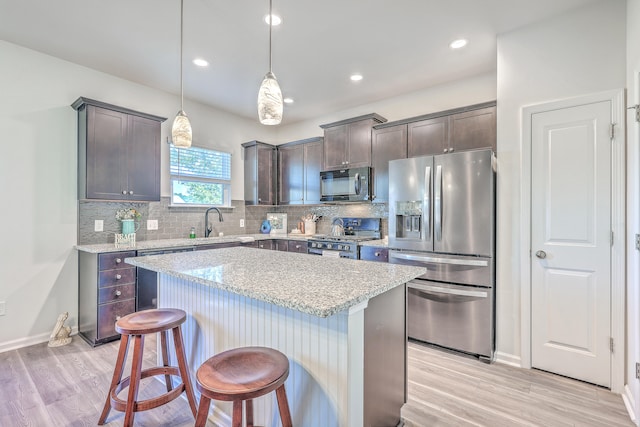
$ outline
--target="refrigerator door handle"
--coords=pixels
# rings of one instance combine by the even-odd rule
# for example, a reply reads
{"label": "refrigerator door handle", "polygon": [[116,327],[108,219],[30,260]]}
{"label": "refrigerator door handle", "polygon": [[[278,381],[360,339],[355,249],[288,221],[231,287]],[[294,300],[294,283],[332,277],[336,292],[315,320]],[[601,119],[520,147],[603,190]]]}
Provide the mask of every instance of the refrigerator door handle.
{"label": "refrigerator door handle", "polygon": [[468,266],[487,267],[490,263],[486,260],[475,260],[455,259],[436,257],[404,253],[401,252],[389,251],[389,259],[398,259],[428,263],[432,263],[447,264]]}
{"label": "refrigerator door handle", "polygon": [[437,165],[436,170],[435,189],[434,212],[434,231],[435,237],[437,241],[442,241],[442,165]]}
{"label": "refrigerator door handle", "polygon": [[461,296],[480,298],[487,298],[489,293],[485,291],[469,290],[464,290],[421,284],[411,280],[408,284],[408,287],[425,293],[432,294],[443,294]]}
{"label": "refrigerator door handle", "polygon": [[424,182],[425,186],[424,197],[423,218],[424,224],[423,230],[424,230],[423,240],[431,241],[431,206],[430,208],[431,200],[431,167],[427,166],[425,169],[425,173]]}

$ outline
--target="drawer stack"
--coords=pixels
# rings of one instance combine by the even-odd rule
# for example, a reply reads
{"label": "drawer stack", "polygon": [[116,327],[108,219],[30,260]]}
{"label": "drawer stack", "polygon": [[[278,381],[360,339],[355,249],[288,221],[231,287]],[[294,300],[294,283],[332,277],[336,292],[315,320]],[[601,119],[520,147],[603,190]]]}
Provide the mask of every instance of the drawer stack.
{"label": "drawer stack", "polygon": [[136,257],[136,251],[124,251],[112,253],[94,254],[80,252],[79,303],[79,334],[93,346],[119,338],[115,330],[115,322],[121,317],[135,311],[136,281],[136,268],[123,262],[126,257]]}

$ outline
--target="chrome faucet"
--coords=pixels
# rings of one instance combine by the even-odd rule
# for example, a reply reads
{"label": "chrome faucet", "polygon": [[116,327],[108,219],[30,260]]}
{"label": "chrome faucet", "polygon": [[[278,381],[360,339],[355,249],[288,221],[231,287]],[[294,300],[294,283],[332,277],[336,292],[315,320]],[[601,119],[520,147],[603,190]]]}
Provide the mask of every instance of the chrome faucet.
{"label": "chrome faucet", "polygon": [[213,228],[212,226],[209,226],[208,219],[208,215],[211,210],[214,210],[218,212],[219,218],[219,222],[223,222],[223,218],[222,214],[218,208],[216,207],[211,207],[206,210],[205,215],[205,230],[204,237],[209,237],[210,233],[212,232]]}

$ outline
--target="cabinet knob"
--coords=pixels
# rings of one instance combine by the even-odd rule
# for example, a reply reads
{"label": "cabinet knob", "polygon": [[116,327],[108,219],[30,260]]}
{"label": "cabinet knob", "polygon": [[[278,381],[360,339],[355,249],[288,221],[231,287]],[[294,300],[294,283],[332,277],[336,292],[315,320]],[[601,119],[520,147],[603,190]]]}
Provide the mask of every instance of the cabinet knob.
{"label": "cabinet knob", "polygon": [[129,192],[129,195],[133,195],[134,193],[131,189]]}
{"label": "cabinet knob", "polygon": [[119,274],[116,274],[115,278],[117,279],[115,280],[119,280],[123,277]]}
{"label": "cabinet knob", "polygon": [[448,151],[448,149],[446,148],[442,151],[445,153],[449,152]]}
{"label": "cabinet knob", "polygon": [[117,263],[115,264],[119,264],[123,261],[119,258],[116,258],[115,262]]}
{"label": "cabinet knob", "polygon": [[127,194],[127,191],[126,190],[122,190],[122,194],[125,195]]}
{"label": "cabinet knob", "polygon": [[116,321],[119,321],[121,318],[122,317],[118,315],[117,317],[116,315]]}
{"label": "cabinet knob", "polygon": [[382,254],[380,252],[376,252],[373,254],[377,257],[378,257]]}
{"label": "cabinet knob", "polygon": [[116,290],[115,292],[115,296],[118,297],[122,295],[122,292],[120,290]]}
{"label": "cabinet knob", "polygon": [[258,202],[261,202],[263,200],[260,198],[258,198]]}
{"label": "cabinet knob", "polygon": [[449,148],[449,153],[452,153],[454,150],[454,148]]}
{"label": "cabinet knob", "polygon": [[296,245],[295,248],[298,249],[302,246],[300,245]]}

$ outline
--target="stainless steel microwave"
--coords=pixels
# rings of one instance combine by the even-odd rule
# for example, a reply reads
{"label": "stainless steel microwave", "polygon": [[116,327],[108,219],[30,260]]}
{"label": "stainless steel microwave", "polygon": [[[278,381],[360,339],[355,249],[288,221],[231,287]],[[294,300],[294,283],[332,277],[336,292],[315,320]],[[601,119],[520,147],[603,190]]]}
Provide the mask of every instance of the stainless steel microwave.
{"label": "stainless steel microwave", "polygon": [[367,201],[371,201],[371,180],[372,176],[371,167],[356,168],[328,171],[324,171],[320,172],[321,189],[321,202],[344,202]]}

